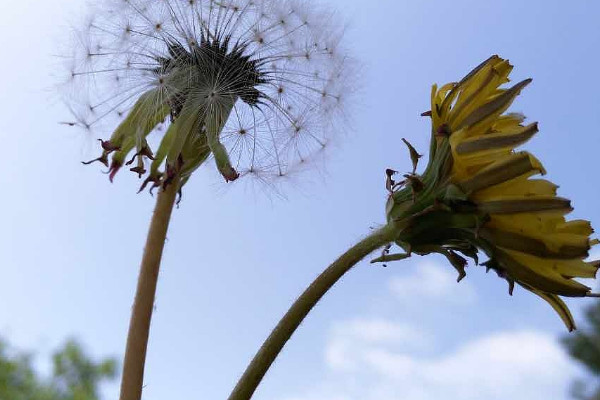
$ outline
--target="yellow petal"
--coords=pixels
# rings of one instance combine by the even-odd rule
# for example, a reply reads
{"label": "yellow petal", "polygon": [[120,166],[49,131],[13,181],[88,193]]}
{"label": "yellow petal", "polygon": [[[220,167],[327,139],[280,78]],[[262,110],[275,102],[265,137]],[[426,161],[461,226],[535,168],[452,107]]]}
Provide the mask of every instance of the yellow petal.
{"label": "yellow petal", "polygon": [[497,86],[493,84],[495,73],[491,65],[486,65],[473,78],[473,82],[463,88],[455,105],[451,112],[451,116],[448,121],[452,127],[459,126],[466,116],[470,114],[477,108],[486,102],[486,100],[493,92]]}
{"label": "yellow petal", "polygon": [[476,109],[463,120],[459,122],[457,126],[451,126],[452,131],[458,130],[466,127],[491,125],[500,115],[506,111],[524,87],[525,88],[531,81],[531,79],[527,79],[518,83],[512,87],[498,95]]}
{"label": "yellow petal", "polygon": [[533,235],[548,234],[557,232],[557,225],[565,222],[564,216],[560,213],[546,213],[542,214],[530,213],[525,214],[513,215],[492,215],[489,221],[486,225],[488,227],[515,232],[528,235]]}
{"label": "yellow petal", "polygon": [[528,285],[522,285],[528,290],[540,297],[550,304],[553,308],[558,314],[563,321],[569,332],[576,330],[576,327],[574,319],[568,307],[557,295],[545,293],[543,292],[527,286]]}
{"label": "yellow petal", "polygon": [[[566,257],[570,256],[574,256],[586,257],[590,248],[590,242],[587,236],[569,233],[555,232],[548,230],[544,231],[536,229],[536,226],[531,226],[527,224],[533,218],[520,218],[521,214],[516,214],[512,216],[508,215],[493,215],[485,227],[498,231],[515,234],[537,240],[543,243],[549,252],[560,254],[565,254]],[[542,215],[534,214],[536,218],[540,218],[540,224],[544,223]],[[548,217],[553,218],[550,212]]]}
{"label": "yellow petal", "polygon": [[476,202],[495,200],[501,200],[508,197],[516,197],[520,196],[524,197],[545,196],[555,196],[558,186],[549,181],[541,179],[529,179],[526,177],[521,177],[506,182],[477,192],[473,194],[472,199]]}
{"label": "yellow petal", "polygon": [[547,212],[558,213],[556,212],[568,213],[573,211],[570,200],[558,197],[550,196],[538,196],[540,197],[528,198],[517,197],[515,198],[507,198],[500,200],[482,202],[477,204],[477,207],[481,212],[489,214],[515,214],[532,213],[536,214]]}
{"label": "yellow petal", "polygon": [[513,131],[494,133],[477,137],[470,138],[456,143],[455,150],[458,155],[463,155],[471,153],[478,153],[478,155],[485,155],[496,150],[511,150],[520,145],[526,142],[538,132],[537,122],[526,127]]}
{"label": "yellow petal", "polygon": [[460,126],[466,117],[473,113],[476,109],[485,104],[494,97],[496,93],[504,93],[503,89],[498,91],[499,86],[509,81],[508,74],[512,70],[512,66],[505,60],[497,60],[497,61],[484,66],[471,81],[467,87],[465,87],[458,100],[456,106],[452,111],[452,115],[448,122],[453,127]]}
{"label": "yellow petal", "polygon": [[505,129],[517,126],[521,126],[521,125],[526,118],[524,114],[518,113],[510,113],[501,116],[493,123],[492,127],[494,131],[502,131]]}
{"label": "yellow petal", "polygon": [[459,86],[461,89],[461,97],[464,99],[469,97],[481,86],[481,82],[484,80],[487,75],[487,73],[492,66],[504,61],[496,55],[494,55],[479,65],[463,78],[459,84]]}
{"label": "yellow petal", "polygon": [[501,183],[523,176],[530,176],[537,173],[546,173],[542,165],[536,158],[529,153],[525,152],[511,154],[511,155],[494,163],[483,169],[477,174],[469,179],[459,183],[459,186],[467,193],[471,193],[488,188]]}
{"label": "yellow petal", "polygon": [[557,233],[543,233],[539,232],[529,233],[524,232],[523,226],[509,226],[504,229],[501,229],[491,226],[498,216],[493,216],[492,221],[485,224],[479,231],[479,236],[488,242],[494,245],[533,255],[546,259],[583,259],[589,255],[590,245],[589,239],[578,235]]}
{"label": "yellow petal", "polygon": [[437,98],[436,103],[438,104],[442,104],[442,103],[446,98],[450,91],[456,87],[456,83],[452,82],[442,86],[438,91],[437,94]]}
{"label": "yellow petal", "polygon": [[468,170],[470,177],[478,173],[478,172],[494,163],[505,159],[513,154],[513,151],[509,149],[498,149],[494,150],[491,150],[483,154],[479,153],[475,153],[467,155],[460,156],[453,152],[454,161],[456,165],[456,170]]}
{"label": "yellow petal", "polygon": [[495,256],[500,263],[509,272],[510,276],[514,278],[519,282],[523,282],[533,288],[546,292],[563,296],[576,297],[585,297],[592,289],[572,279],[566,278],[552,268],[553,263],[548,260],[528,254],[504,248],[499,248]]}
{"label": "yellow petal", "polygon": [[557,232],[565,233],[569,233],[581,235],[586,236],[586,237],[592,235],[594,232],[590,222],[585,220],[575,220],[571,221],[558,224],[556,228]]}
{"label": "yellow petal", "polygon": [[593,279],[596,277],[599,267],[598,262],[587,262],[580,260],[549,260],[552,264],[552,268],[558,273],[566,277],[573,278],[584,278]]}
{"label": "yellow petal", "polygon": [[498,64],[499,63],[503,61],[504,60],[497,55],[492,55],[487,59],[480,64],[471,71],[461,80],[460,85],[467,85],[474,76],[486,66],[491,64],[492,65]]}
{"label": "yellow petal", "polygon": [[435,85],[432,85],[431,94],[431,103],[432,111],[431,109],[432,117],[432,124],[434,131],[438,128],[437,127],[441,125],[441,121],[439,109],[439,105],[437,102],[437,96],[438,88],[437,84],[433,84]]}
{"label": "yellow petal", "polygon": [[499,80],[498,85],[501,85],[510,81],[509,78],[508,78],[513,69],[513,67],[509,62],[508,60],[502,60],[499,62],[494,64],[494,69],[497,75]]}

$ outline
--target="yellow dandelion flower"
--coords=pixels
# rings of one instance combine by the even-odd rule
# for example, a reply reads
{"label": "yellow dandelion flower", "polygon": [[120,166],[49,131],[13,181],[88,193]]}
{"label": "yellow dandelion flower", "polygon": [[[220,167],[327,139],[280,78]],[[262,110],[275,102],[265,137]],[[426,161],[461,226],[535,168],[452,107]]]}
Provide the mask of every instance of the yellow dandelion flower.
{"label": "yellow dandelion flower", "polygon": [[[477,260],[477,253],[483,251],[490,259],[484,264],[509,282],[511,295],[516,283],[548,301],[559,314],[569,329],[576,329],[568,308],[559,296],[582,297],[591,295],[591,289],[572,278],[595,278],[599,266],[598,262],[586,262],[590,248],[597,241],[589,239],[593,231],[588,221],[567,221],[564,216],[573,210],[570,201],[557,195],[557,186],[549,181],[531,177],[546,174],[542,164],[528,152],[514,150],[538,133],[538,123],[525,124],[523,114],[506,113],[513,101],[532,80],[528,79],[506,88],[513,66],[499,56],[492,56],[457,83],[451,83],[432,90],[432,110],[426,114],[432,117],[432,141],[429,164],[423,175],[408,174],[402,182],[393,182],[394,171],[388,171],[388,188],[391,193],[388,205],[388,220],[399,224],[400,232],[397,242],[407,254],[383,256],[375,261],[389,261],[403,258],[412,253],[421,254],[439,253],[445,255],[459,272],[459,280],[465,276],[466,256]],[[414,149],[409,146],[415,166]]]}
{"label": "yellow dandelion flower", "polygon": [[[489,260],[482,264],[508,281],[511,295],[516,283],[546,300],[558,313],[570,331],[576,328],[569,310],[560,297],[600,297],[573,278],[595,278],[600,264],[586,261],[591,246],[599,242],[589,238],[594,232],[588,221],[566,221],[565,216],[572,210],[570,201],[556,195],[557,186],[547,180],[531,177],[545,174],[544,167],[532,154],[514,150],[533,137],[538,131],[537,123],[526,124],[524,115],[506,112],[513,101],[532,80],[527,79],[508,88],[503,88],[513,67],[499,56],[491,56],[459,82],[433,88],[431,95],[431,110],[422,115],[431,117],[433,124],[428,166],[421,175],[416,172],[421,154],[405,139],[413,166],[412,171],[398,181],[396,172],[388,168],[386,187],[390,193],[387,204],[387,224],[373,231],[345,252],[317,277],[288,310],[256,354],[230,395],[229,400],[249,400],[267,371],[290,338],[313,308],[334,285],[361,260],[372,252],[383,247],[383,255],[371,262],[386,262],[406,259],[412,255],[443,254],[459,273],[459,281],[466,276],[467,257],[479,264],[478,255],[483,252]],[[390,254],[393,242],[401,247],[404,253]]]}
{"label": "yellow dandelion flower", "polygon": [[[432,88],[432,110],[422,115],[432,117],[432,135],[428,165],[422,174],[416,173],[421,154],[406,140],[412,162],[412,171],[397,181],[398,172],[388,169],[386,187],[390,193],[387,204],[387,224],[373,231],[345,252],[320,274],[293,304],[261,347],[230,395],[229,400],[248,400],[282,349],[303,320],[330,289],[361,260],[372,252],[383,247],[383,255],[371,262],[387,262],[406,259],[412,255],[443,254],[459,273],[459,281],[466,276],[467,257],[479,264],[478,255],[483,252],[489,260],[482,264],[508,281],[511,295],[516,283],[546,300],[558,313],[570,331],[576,329],[571,313],[560,297],[600,297],[573,278],[595,278],[600,262],[586,262],[590,248],[599,241],[590,239],[593,232],[590,222],[581,220],[567,221],[565,217],[572,210],[570,201],[557,196],[557,186],[547,180],[531,177],[546,174],[542,164],[528,152],[514,150],[538,133],[537,123],[526,124],[524,115],[506,112],[513,101],[532,80],[528,79],[506,88],[512,68],[508,61],[493,55],[458,82]],[[393,242],[405,251],[397,254],[390,254]]]}

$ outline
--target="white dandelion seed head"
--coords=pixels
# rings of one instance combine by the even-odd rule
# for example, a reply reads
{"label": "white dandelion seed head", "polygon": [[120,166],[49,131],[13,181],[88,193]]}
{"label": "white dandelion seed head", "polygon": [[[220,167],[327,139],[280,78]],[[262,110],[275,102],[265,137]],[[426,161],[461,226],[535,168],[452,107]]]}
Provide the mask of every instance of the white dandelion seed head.
{"label": "white dandelion seed head", "polygon": [[[153,158],[146,139],[151,132],[160,130],[165,156],[159,148],[149,176],[156,185],[158,175],[164,176],[175,167],[190,173],[209,156],[214,157],[220,172],[228,180],[235,180],[238,176],[254,175],[262,178],[284,176],[296,168],[305,169],[306,162],[323,149],[340,129],[339,125],[350,90],[352,63],[342,46],[343,30],[333,15],[304,0],[106,0],[97,2],[83,29],[75,34],[74,55],[67,60],[65,96],[78,126],[97,132],[113,134],[109,142],[103,142],[104,154],[98,160],[110,165],[112,177],[123,164],[128,153],[134,153],[139,165],[134,170],[142,176],[149,158]],[[112,153],[112,162],[106,158]]]}

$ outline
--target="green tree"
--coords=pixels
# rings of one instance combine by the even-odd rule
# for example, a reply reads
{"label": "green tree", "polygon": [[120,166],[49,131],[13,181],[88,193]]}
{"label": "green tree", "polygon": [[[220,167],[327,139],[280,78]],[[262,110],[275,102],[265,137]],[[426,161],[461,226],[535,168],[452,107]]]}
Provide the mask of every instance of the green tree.
{"label": "green tree", "polygon": [[116,378],[117,372],[117,365],[114,359],[105,359],[98,362],[91,361],[77,341],[69,340],[53,354],[52,359],[53,370],[51,376],[46,378],[40,377],[32,366],[32,358],[31,354],[13,351],[5,342],[0,339],[0,400],[99,400],[98,387],[102,381]]}
{"label": "green tree", "polygon": [[584,365],[594,378],[593,382],[585,381],[576,381],[573,386],[573,397],[584,400],[600,400],[600,301],[588,308],[585,313],[587,322],[586,328],[568,336],[563,339],[563,343],[571,356],[579,362]]}

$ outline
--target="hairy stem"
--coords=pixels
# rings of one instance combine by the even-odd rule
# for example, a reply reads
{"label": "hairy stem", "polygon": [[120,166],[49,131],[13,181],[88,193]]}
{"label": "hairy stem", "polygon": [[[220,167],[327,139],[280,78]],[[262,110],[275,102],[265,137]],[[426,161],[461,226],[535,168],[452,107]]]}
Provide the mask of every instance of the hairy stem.
{"label": "hairy stem", "polygon": [[176,180],[159,193],[147,238],[138,279],[137,289],[131,316],[125,354],[120,395],[120,400],[140,400],[142,395],[143,379],[149,333],[161,260],[168,228],[178,189],[178,180]]}
{"label": "hairy stem", "polygon": [[375,250],[382,247],[393,240],[396,232],[392,226],[386,225],[359,242],[341,256],[322,273],[313,282],[295,302],[281,320],[261,347],[238,382],[228,399],[229,400],[249,400],[257,388],[266,373],[287,342],[308,314],[318,302],[341,278],[347,272],[362,259]]}

